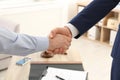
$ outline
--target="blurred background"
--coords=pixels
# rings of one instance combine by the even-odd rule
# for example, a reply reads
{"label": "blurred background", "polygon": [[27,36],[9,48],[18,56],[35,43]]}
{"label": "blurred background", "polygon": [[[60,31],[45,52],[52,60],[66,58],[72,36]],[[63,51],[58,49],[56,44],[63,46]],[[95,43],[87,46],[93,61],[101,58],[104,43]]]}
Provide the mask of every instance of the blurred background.
{"label": "blurred background", "polygon": [[[0,19],[8,20],[13,22],[17,24],[19,24],[19,33],[23,33],[36,36],[44,36],[48,35],[51,30],[56,27],[62,27],[66,24],[76,15],[83,9],[93,0],[0,0]],[[77,40],[73,39],[72,43],[72,47],[74,47],[76,51],[78,51],[80,54],[84,69],[89,73],[88,76],[88,80],[110,80],[110,72],[112,59],[110,55],[111,55],[111,52],[116,34],[117,33],[118,25],[120,22],[120,5],[118,4],[112,11],[95,25],[87,32],[81,37],[78,39]],[[6,71],[0,71],[0,80],[4,80],[4,76],[6,73]],[[9,67],[8,61],[7,63],[6,61],[7,67]],[[3,61],[1,61],[0,63],[6,63]],[[3,56],[0,56],[1,57],[3,58]],[[0,66],[1,68],[1,64]]]}
{"label": "blurred background", "polygon": [[0,0],[0,18],[10,20],[15,22],[16,23],[20,24],[20,31],[21,33],[25,33],[33,35],[47,35],[50,30],[55,27],[60,27],[68,22],[71,18],[77,14],[77,9],[76,0]]}

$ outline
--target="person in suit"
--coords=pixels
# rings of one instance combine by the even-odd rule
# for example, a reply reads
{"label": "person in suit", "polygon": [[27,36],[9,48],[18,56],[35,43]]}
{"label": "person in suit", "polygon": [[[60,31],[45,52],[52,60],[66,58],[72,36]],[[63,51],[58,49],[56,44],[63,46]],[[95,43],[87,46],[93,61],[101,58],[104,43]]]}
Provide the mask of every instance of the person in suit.
{"label": "person in suit", "polygon": [[[52,38],[47,37],[33,36],[25,34],[16,33],[7,29],[7,28],[0,27],[0,54],[7,54],[14,55],[25,56],[29,54],[41,51],[43,51],[47,50],[52,51],[57,48],[64,48],[65,50],[68,49],[68,48],[70,45],[71,38],[67,37],[68,36],[58,34],[55,38],[51,39]],[[0,26],[2,26],[1,24]]]}
{"label": "person in suit", "polygon": [[[62,34],[67,36],[71,35],[73,37],[77,38],[79,37],[88,30],[99,21],[105,16],[118,4],[120,0],[94,0],[89,4],[79,13],[71,20],[69,22],[66,26],[65,24],[65,27],[61,28],[57,28],[52,30],[49,36],[52,38],[53,38],[57,35],[55,34]],[[112,54],[111,55],[113,58],[112,66],[111,71],[111,80],[120,80],[120,28],[117,33],[116,37],[112,51]],[[58,49],[53,52],[55,53],[63,53],[64,51]],[[66,32],[66,30],[69,30],[69,32]]]}

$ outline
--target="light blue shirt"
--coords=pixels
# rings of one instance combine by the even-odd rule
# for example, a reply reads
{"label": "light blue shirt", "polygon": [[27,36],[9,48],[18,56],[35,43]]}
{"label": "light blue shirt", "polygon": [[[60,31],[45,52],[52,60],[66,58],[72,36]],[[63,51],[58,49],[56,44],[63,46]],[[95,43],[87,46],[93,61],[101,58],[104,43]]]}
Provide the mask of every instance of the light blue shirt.
{"label": "light blue shirt", "polygon": [[49,44],[49,40],[48,37],[32,36],[29,35],[16,33],[11,31],[4,28],[0,28],[0,53],[4,54],[17,55],[23,56],[36,52],[43,51],[47,50]]}

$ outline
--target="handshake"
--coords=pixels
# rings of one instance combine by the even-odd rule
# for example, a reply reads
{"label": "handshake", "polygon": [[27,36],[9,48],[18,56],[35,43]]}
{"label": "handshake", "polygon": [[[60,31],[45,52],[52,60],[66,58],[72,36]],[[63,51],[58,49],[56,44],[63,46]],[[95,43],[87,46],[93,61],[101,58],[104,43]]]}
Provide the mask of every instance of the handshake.
{"label": "handshake", "polygon": [[69,49],[70,44],[71,46],[72,37],[71,30],[70,32],[69,28],[65,27],[63,28],[56,28],[51,31],[49,35],[49,46],[47,51],[48,53],[57,54],[61,54],[65,53],[67,49]]}

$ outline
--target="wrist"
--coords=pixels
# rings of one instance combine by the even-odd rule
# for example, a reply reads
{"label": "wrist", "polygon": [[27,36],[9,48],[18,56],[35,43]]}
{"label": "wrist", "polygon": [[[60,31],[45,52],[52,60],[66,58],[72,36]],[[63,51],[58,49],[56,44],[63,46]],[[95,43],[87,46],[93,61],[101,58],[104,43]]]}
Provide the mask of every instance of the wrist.
{"label": "wrist", "polygon": [[70,37],[72,37],[72,33],[70,29],[66,26],[63,27],[68,31],[66,32],[68,32]]}

